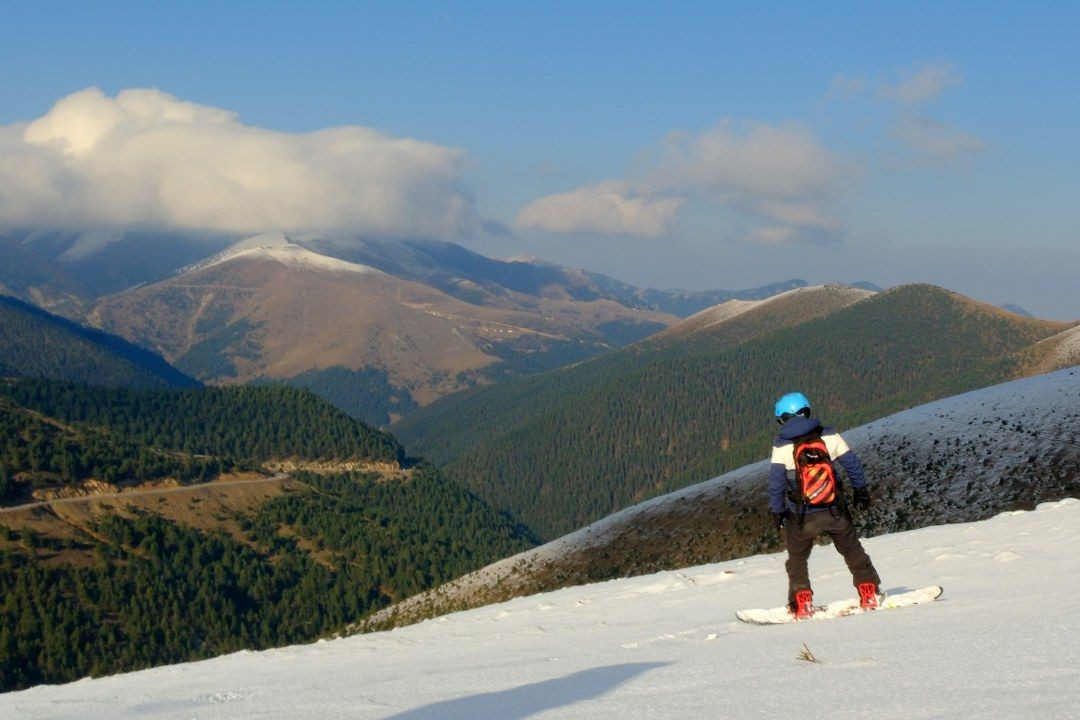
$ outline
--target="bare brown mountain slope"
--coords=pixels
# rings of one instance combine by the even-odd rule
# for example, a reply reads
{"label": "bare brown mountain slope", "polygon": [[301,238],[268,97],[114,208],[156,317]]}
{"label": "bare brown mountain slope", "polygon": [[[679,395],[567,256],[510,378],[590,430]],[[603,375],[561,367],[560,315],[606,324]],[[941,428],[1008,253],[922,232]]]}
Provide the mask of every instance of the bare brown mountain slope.
{"label": "bare brown mountain slope", "polygon": [[387,371],[391,383],[407,389],[422,404],[474,382],[478,371],[500,362],[500,347],[539,352],[560,345],[604,346],[600,331],[606,323],[669,325],[677,318],[659,313],[629,309],[611,301],[583,301],[529,298],[512,307],[494,308],[470,304],[427,285],[398,278],[368,267],[325,256],[285,242],[266,247],[254,245],[188,270],[165,281],[104,298],[91,312],[90,322],[156,350],[207,381],[242,382],[258,378],[285,379],[311,369],[338,366],[354,369],[373,367]]}

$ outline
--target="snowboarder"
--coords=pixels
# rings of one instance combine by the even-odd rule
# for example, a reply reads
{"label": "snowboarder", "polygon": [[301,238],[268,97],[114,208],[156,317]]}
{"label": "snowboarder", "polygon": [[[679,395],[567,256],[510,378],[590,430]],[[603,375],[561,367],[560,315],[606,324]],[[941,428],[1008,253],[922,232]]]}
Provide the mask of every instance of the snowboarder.
{"label": "snowboarder", "polygon": [[863,511],[870,506],[871,500],[860,460],[838,433],[811,416],[810,402],[802,393],[792,392],[780,397],[775,406],[775,417],[781,428],[773,446],[769,479],[770,511],[778,532],[786,526],[787,570],[789,581],[788,606],[796,618],[809,617],[813,612],[811,587],[808,571],[808,560],[815,538],[822,534],[828,534],[850,570],[863,608],[875,608],[878,603],[879,576],[858,538],[834,464],[839,462],[851,481],[854,507]]}

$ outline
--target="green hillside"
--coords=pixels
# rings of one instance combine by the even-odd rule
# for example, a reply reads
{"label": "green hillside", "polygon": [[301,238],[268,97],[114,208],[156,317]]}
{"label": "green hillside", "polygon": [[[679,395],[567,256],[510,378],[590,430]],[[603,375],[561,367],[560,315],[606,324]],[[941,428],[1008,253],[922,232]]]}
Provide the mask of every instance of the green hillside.
{"label": "green hillside", "polygon": [[844,428],[932,399],[1009,379],[1021,372],[1020,351],[1063,328],[1059,324],[1023,319],[929,285],[904,286],[807,320],[794,317],[791,302],[777,306],[776,314],[748,314],[688,336],[672,333],[576,366],[446,398],[393,425],[394,434],[500,509],[510,513],[542,538],[553,538],[639,500],[699,481],[766,456],[773,432],[771,405],[778,394],[796,387],[811,396],[822,418]]}
{"label": "green hillside", "polygon": [[[112,389],[36,380],[0,381],[0,506],[0,568],[0,691],[213,656],[232,651],[310,641],[336,631],[379,608],[531,546],[532,541],[495,510],[430,466],[402,467],[403,450],[392,437],[363,425],[309,392],[284,386],[148,390]],[[35,490],[86,492],[88,480],[137,487],[120,496],[75,498],[43,506],[19,508]],[[254,471],[266,460],[321,462],[322,474],[295,472],[288,478]],[[190,487],[147,487],[144,482],[172,479]],[[344,462],[368,462],[351,472]]]}
{"label": "green hillside", "polygon": [[114,389],[30,379],[0,382],[0,504],[26,499],[33,490],[62,488],[92,479],[120,486],[167,478],[185,482],[207,481],[228,470],[257,469],[263,461],[286,459],[401,462],[405,452],[393,438],[351,418],[310,392],[281,386],[148,390]]}
{"label": "green hillside", "polygon": [[8,516],[0,515],[0,679],[0,691],[211,657],[247,648],[259,649],[309,641],[335,632],[388,603],[436,585],[528,547],[528,543],[497,513],[431,469],[419,468],[406,479],[391,483],[376,475],[300,476],[287,493],[240,512],[216,511],[227,530],[205,530],[142,508],[121,506],[105,513],[64,519],[62,530],[41,532],[30,522],[12,528]]}
{"label": "green hillside", "polygon": [[199,383],[167,363],[162,357],[113,335],[82,326],[14,298],[0,295],[0,377],[31,377],[116,387],[192,387]]}
{"label": "green hillside", "polygon": [[90,479],[120,486],[168,478],[184,482],[209,481],[224,471],[241,467],[237,462],[205,456],[184,456],[134,442],[120,434],[101,427],[74,426],[51,419],[17,405],[8,397],[0,397],[0,506],[28,501],[33,491],[69,487]]}
{"label": "green hillside", "polygon": [[377,427],[388,425],[393,416],[401,416],[419,407],[407,389],[391,385],[387,371],[368,366],[358,371],[339,366],[328,368],[310,370],[283,381],[290,386],[306,389],[324,398],[351,416]]}
{"label": "green hillside", "polygon": [[354,419],[308,391],[279,385],[214,387],[179,390],[138,390],[105,388],[31,380],[0,384],[0,395],[6,395],[13,403],[60,421],[106,429],[134,444],[191,455],[206,455],[255,462],[294,457],[321,460],[376,460],[396,462],[403,459],[403,449],[393,438]]}

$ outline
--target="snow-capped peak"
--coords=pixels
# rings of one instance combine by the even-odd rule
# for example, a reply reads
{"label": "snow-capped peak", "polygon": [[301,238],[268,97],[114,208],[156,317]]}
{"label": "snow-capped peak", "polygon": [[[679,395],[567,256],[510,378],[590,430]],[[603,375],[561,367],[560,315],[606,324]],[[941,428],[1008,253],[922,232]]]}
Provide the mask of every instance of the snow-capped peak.
{"label": "snow-capped peak", "polygon": [[335,272],[368,273],[383,274],[378,270],[366,265],[350,262],[312,251],[295,243],[289,236],[281,232],[269,232],[241,240],[218,254],[180,270],[180,274],[195,272],[239,259],[270,259],[295,269],[310,269]]}

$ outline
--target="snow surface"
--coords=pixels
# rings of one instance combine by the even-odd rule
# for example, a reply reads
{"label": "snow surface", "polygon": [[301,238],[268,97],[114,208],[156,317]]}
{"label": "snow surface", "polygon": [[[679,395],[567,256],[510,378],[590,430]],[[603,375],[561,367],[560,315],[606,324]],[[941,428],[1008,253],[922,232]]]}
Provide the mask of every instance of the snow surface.
{"label": "snow surface", "polygon": [[314,252],[295,243],[285,233],[273,232],[254,236],[238,242],[221,252],[207,259],[181,269],[180,274],[195,272],[238,259],[270,259],[295,269],[310,269],[334,272],[368,273],[383,274],[375,268],[365,265],[351,262]]}
{"label": "snow surface", "polygon": [[[263,652],[243,652],[211,660],[0,695],[0,718],[51,718],[278,718],[419,720],[661,718],[1073,718],[1080,699],[1080,616],[1077,612],[1080,589],[1080,501],[1069,499],[975,523],[933,527],[869,539],[865,542],[890,592],[941,583],[946,594],[935,603],[823,622],[757,627],[735,620],[736,609],[779,604],[787,591],[782,555],[775,554],[566,589],[447,616],[397,630]],[[816,597],[825,600],[854,594],[840,557],[829,547],[818,547],[810,559]],[[804,644],[819,662],[799,660]]]}

